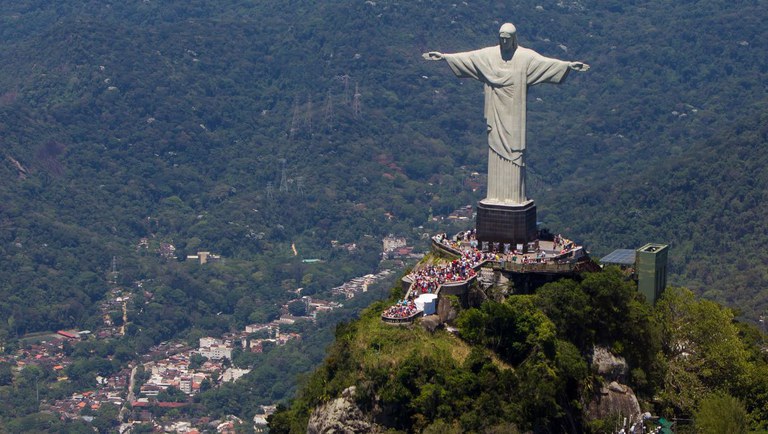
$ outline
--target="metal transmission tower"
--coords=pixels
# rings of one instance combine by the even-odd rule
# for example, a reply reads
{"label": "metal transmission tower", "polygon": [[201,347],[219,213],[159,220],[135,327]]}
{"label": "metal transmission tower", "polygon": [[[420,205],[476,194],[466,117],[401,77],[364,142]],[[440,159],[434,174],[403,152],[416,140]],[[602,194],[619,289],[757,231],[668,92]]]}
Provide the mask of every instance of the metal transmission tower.
{"label": "metal transmission tower", "polygon": [[344,91],[343,95],[344,97],[344,104],[348,104],[350,100],[349,97],[349,81],[351,77],[349,75],[345,74],[343,75],[337,76],[337,79],[341,81],[343,83]]}
{"label": "metal transmission tower", "polygon": [[297,193],[301,196],[305,195],[304,194],[304,178],[300,176],[295,178],[295,184]]}
{"label": "metal transmission tower", "polygon": [[113,285],[117,283],[118,273],[116,256],[113,256],[111,262],[110,271],[109,282]]}
{"label": "metal transmission tower", "polygon": [[361,95],[359,91],[359,87],[357,82],[355,88],[355,93],[353,99],[352,105],[353,117],[355,119],[360,119],[361,115]]}
{"label": "metal transmission tower", "polygon": [[332,95],[330,89],[328,92],[324,109],[324,120],[328,128],[333,124],[334,118],[333,108]]}
{"label": "metal transmission tower", "polygon": [[289,130],[289,139],[292,141],[299,130],[300,113],[298,97],[297,95],[294,99],[293,110],[293,114]]}
{"label": "metal transmission tower", "polygon": [[313,109],[312,98],[310,94],[307,99],[305,114],[304,118],[306,126],[311,137],[313,131]]}
{"label": "metal transmission tower", "polygon": [[289,184],[286,169],[286,164],[287,160],[284,158],[282,158],[279,160],[282,166],[281,175],[281,177],[279,189],[280,192],[288,192],[289,188]]}
{"label": "metal transmission tower", "polygon": [[266,191],[267,199],[271,201],[273,198],[274,189],[273,186],[272,182],[268,182],[267,184]]}

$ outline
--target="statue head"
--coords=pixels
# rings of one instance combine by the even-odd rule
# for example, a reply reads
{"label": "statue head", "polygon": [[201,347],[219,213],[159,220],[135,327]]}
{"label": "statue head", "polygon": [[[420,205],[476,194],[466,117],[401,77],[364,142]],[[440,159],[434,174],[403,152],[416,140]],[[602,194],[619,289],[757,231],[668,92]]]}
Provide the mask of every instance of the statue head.
{"label": "statue head", "polygon": [[514,25],[510,23],[505,23],[500,27],[499,34],[499,38],[500,46],[503,52],[513,52],[517,47],[516,29]]}

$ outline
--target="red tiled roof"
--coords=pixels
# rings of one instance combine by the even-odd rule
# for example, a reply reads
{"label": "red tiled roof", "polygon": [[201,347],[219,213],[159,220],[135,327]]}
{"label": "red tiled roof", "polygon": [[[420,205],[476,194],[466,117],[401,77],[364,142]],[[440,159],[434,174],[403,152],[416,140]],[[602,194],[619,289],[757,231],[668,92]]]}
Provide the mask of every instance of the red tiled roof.
{"label": "red tiled roof", "polygon": [[158,402],[157,405],[162,408],[178,408],[183,407],[188,405],[188,403],[170,402]]}

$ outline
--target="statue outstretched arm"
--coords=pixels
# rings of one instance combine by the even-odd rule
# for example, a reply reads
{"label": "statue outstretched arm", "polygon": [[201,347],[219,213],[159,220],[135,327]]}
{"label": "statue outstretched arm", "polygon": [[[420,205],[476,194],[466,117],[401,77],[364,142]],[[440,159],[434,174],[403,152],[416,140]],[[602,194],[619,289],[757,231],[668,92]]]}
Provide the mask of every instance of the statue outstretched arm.
{"label": "statue outstretched arm", "polygon": [[431,51],[431,52],[424,53],[423,52],[422,57],[427,60],[432,60],[434,61],[443,60],[444,58],[443,54],[439,52],[435,51]]}
{"label": "statue outstretched arm", "polygon": [[591,67],[587,64],[579,61],[574,61],[569,63],[569,69],[581,72],[585,72],[589,70],[590,68]]}

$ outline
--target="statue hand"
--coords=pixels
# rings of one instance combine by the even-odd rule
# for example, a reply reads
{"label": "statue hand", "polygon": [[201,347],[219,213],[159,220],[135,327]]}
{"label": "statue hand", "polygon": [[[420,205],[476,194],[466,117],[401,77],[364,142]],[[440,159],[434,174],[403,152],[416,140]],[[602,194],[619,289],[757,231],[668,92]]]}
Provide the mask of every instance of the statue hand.
{"label": "statue hand", "polygon": [[590,66],[589,65],[582,62],[574,61],[576,62],[570,62],[569,67],[570,69],[581,72],[585,72],[589,70]]}
{"label": "statue hand", "polygon": [[422,57],[427,60],[432,60],[434,61],[443,60],[443,54],[439,52],[433,51],[431,52],[424,53],[423,52]]}

